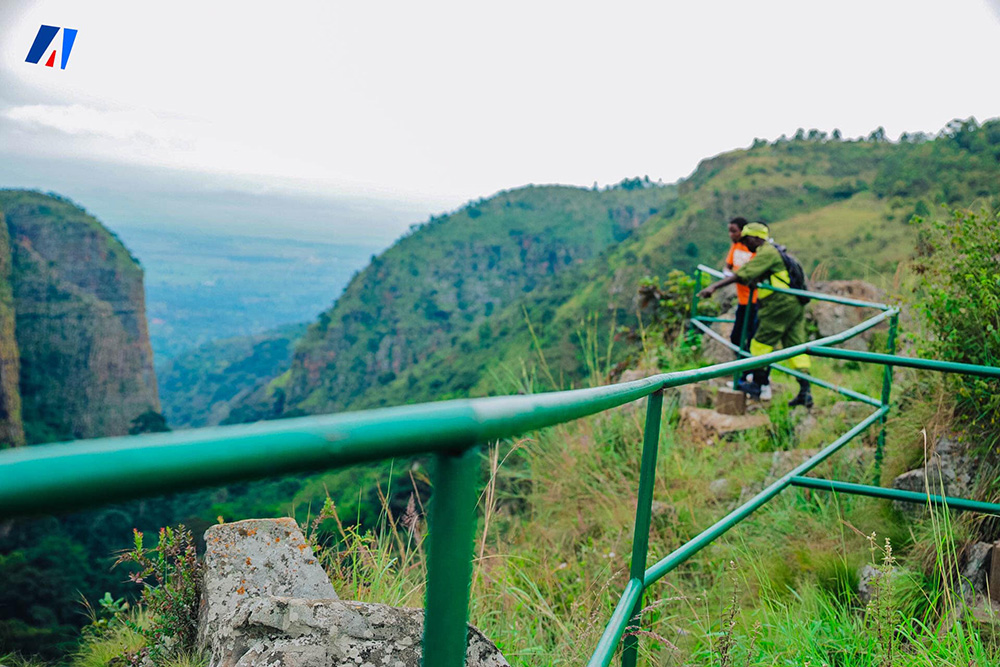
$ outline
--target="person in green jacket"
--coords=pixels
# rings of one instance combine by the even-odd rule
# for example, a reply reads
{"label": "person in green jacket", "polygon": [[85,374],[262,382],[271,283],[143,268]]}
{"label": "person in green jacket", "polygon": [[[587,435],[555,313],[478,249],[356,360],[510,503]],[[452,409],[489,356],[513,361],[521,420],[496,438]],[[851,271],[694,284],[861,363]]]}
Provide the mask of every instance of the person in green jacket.
{"label": "person in green jacket", "polygon": [[[780,253],[768,240],[769,230],[763,223],[749,223],[743,227],[742,241],[755,255],[732,275],[705,288],[699,293],[700,297],[707,298],[720,288],[735,282],[745,285],[758,285],[758,304],[759,326],[750,343],[750,351],[754,356],[770,353],[779,343],[786,348],[807,342],[805,328],[804,307],[794,295],[767,290],[765,285],[789,287],[790,279]],[[770,367],[754,370],[752,381],[741,381],[738,387],[753,398],[767,400],[771,398]],[[814,404],[808,380],[799,379],[800,390],[797,396],[789,402],[790,406],[802,405],[808,408]],[[791,367],[806,373],[811,365],[808,355],[802,354],[791,358],[788,362]]]}

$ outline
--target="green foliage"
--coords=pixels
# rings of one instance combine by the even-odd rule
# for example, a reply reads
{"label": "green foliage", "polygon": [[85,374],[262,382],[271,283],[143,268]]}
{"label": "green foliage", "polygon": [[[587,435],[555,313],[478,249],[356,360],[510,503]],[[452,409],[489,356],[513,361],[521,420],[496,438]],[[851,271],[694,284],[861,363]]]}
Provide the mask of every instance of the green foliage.
{"label": "green foliage", "polygon": [[307,324],[297,324],[279,328],[258,335],[217,340],[180,354],[156,370],[164,416],[174,428],[216,425],[228,415],[234,402],[285,370],[291,361],[294,344],[306,332]]}
{"label": "green foliage", "polygon": [[99,610],[94,610],[85,597],[82,602],[87,610],[91,622],[81,630],[84,637],[102,638],[123,624],[123,619],[129,610],[129,603],[122,598],[114,599],[110,592],[105,592],[104,596],[98,600]]}
{"label": "green foliage", "polygon": [[[919,254],[914,267],[920,276],[918,310],[930,336],[921,344],[921,352],[928,356],[950,361],[995,366],[1000,365],[1000,272],[997,267],[1000,244],[1000,215],[986,210],[978,212],[960,209],[954,211],[949,220],[937,221],[916,220],[920,236]],[[971,422],[989,435],[988,445],[996,442],[1000,432],[997,416],[1000,411],[1000,381],[954,374],[949,378],[956,390],[960,410]]]}
{"label": "green foliage", "polygon": [[142,603],[150,620],[147,627],[125,620],[130,629],[144,637],[147,642],[140,655],[128,657],[135,664],[147,655],[155,667],[162,667],[172,658],[194,649],[197,631],[199,587],[202,575],[202,566],[197,557],[193,535],[182,524],[176,528],[167,527],[161,528],[157,545],[152,548],[145,547],[143,533],[135,529],[133,549],[120,557],[115,564],[130,563],[138,566],[138,571],[130,573],[130,579],[142,588]]}
{"label": "green foliage", "polygon": [[[695,282],[693,278],[681,271],[671,270],[667,276],[666,280],[661,283],[659,277],[644,277],[639,283],[638,291],[639,299],[639,308],[648,321],[649,330],[656,333],[668,346],[675,341],[685,325],[690,314]],[[708,306],[702,314],[709,315],[717,314],[713,304],[704,304]]]}

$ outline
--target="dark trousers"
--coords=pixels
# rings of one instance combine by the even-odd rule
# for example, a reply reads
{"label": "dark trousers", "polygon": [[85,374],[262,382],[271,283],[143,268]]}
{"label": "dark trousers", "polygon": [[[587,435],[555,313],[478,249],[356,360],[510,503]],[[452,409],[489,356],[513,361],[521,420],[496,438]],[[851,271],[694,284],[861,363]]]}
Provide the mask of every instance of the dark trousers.
{"label": "dark trousers", "polygon": [[748,310],[750,319],[747,331],[746,339],[743,343],[743,349],[748,349],[750,340],[754,337],[759,324],[757,304],[749,304],[747,305],[738,305],[735,316],[735,322],[731,334],[730,339],[733,344],[737,346],[741,346],[741,338],[744,320],[748,315]]}

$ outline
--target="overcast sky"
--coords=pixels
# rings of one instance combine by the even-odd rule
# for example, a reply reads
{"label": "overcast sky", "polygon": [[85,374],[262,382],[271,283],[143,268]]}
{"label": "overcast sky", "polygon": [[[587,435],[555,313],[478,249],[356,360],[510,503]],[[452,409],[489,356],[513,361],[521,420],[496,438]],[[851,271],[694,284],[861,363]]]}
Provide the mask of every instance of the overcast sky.
{"label": "overcast sky", "polygon": [[[881,124],[893,138],[903,131],[935,132],[953,117],[1000,117],[1000,0],[788,2],[578,2],[510,1],[502,3],[397,2],[107,1],[1,1],[0,19],[0,185],[45,181],[47,163],[63,165],[63,177],[85,181],[100,162],[103,188],[125,190],[169,176],[186,187],[258,193],[307,193],[381,211],[379,234],[396,234],[410,223],[498,190],[529,183],[604,184],[639,174],[670,183],[691,173],[701,158],[803,128],[840,129],[847,137],[866,134]],[[25,56],[41,23],[80,30],[66,70],[25,63]]]}

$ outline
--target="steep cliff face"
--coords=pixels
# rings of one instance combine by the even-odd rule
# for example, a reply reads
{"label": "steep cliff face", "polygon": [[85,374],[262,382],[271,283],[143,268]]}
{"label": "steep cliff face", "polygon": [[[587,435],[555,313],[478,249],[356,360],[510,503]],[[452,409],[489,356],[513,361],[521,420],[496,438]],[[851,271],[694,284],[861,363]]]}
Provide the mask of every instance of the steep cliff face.
{"label": "steep cliff face", "polygon": [[15,334],[15,319],[12,283],[12,256],[9,235],[2,212],[0,212],[0,448],[12,445],[16,446],[24,443],[24,437],[19,386],[20,357]]}
{"label": "steep cliff face", "polygon": [[[4,292],[0,289],[0,358],[4,374],[2,396],[19,396],[24,439],[28,444],[127,433],[131,420],[147,410],[159,408],[146,321],[142,269],[119,240],[84,210],[58,197],[23,191],[0,191],[0,207],[8,240],[0,267],[9,266],[9,279],[5,282],[11,296],[17,356],[6,353]],[[0,440],[6,431],[10,442],[18,443],[16,419],[11,409],[0,421]],[[7,371],[19,363],[17,392],[13,392]]]}

